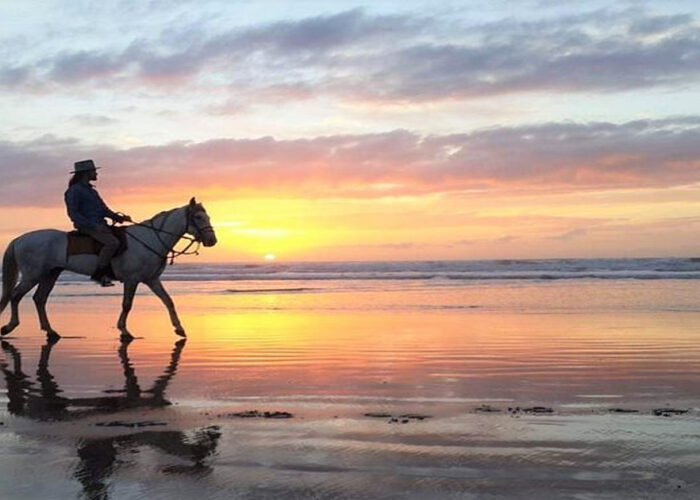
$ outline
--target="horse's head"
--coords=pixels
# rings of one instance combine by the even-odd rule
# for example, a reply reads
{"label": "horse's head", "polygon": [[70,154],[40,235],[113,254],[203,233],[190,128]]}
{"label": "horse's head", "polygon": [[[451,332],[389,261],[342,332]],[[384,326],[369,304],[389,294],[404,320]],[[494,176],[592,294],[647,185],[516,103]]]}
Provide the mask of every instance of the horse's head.
{"label": "horse's head", "polygon": [[218,242],[213,228],[211,224],[209,216],[201,203],[197,203],[194,197],[192,197],[187,207],[187,227],[186,232],[194,237],[196,241],[200,241],[205,247],[209,247],[213,246]]}

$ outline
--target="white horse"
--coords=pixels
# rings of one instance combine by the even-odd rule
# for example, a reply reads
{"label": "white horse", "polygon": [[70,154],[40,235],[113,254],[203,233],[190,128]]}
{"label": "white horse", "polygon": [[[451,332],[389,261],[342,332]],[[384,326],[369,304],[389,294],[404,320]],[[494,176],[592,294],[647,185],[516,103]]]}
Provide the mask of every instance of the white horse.
{"label": "white horse", "polygon": [[[187,205],[159,213],[152,218],[126,228],[128,250],[112,259],[112,268],[117,279],[124,283],[122,309],[117,325],[123,340],[133,338],[127,329],[126,322],[138,284],[143,282],[161,299],[168,311],[176,334],[184,337],[185,333],[177,314],[172,300],[159,280],[169,256],[177,242],[186,234],[192,235],[194,241],[209,247],[217,244],[216,236],[208,215],[203,206],[192,198]],[[97,264],[97,255],[77,255],[67,256],[67,233],[59,230],[46,229],[26,233],[13,240],[5,251],[2,267],[2,296],[0,300],[0,314],[10,303],[11,307],[11,320],[0,329],[0,335],[7,335],[19,325],[18,306],[23,296],[38,284],[38,288],[33,296],[41,327],[49,338],[59,338],[58,333],[51,327],[46,312],[46,302],[61,272],[67,270],[89,276],[95,271]]]}

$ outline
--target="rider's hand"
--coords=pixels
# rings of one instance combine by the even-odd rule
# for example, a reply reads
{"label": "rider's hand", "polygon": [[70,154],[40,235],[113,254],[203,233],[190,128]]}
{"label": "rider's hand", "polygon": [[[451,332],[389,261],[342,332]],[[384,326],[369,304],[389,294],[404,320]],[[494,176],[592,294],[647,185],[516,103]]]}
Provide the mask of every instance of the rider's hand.
{"label": "rider's hand", "polygon": [[122,222],[133,222],[131,217],[128,215],[124,214],[122,217]]}

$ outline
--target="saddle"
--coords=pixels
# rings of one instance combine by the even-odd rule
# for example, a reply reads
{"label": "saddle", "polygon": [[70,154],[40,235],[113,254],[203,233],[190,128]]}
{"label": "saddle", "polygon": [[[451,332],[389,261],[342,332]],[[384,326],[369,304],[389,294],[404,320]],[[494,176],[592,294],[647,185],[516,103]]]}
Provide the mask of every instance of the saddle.
{"label": "saddle", "polygon": [[[67,256],[86,254],[98,255],[104,245],[91,237],[77,230],[67,232]],[[122,254],[128,247],[127,243],[126,226],[114,226],[109,228],[112,233],[119,241],[119,246],[114,256]]]}

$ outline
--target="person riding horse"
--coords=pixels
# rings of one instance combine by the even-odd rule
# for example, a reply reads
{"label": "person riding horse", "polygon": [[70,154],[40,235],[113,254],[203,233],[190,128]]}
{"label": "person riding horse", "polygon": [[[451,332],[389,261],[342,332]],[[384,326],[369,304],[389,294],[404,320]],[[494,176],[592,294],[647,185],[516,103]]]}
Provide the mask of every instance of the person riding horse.
{"label": "person riding horse", "polygon": [[118,223],[132,221],[130,216],[112,211],[104,202],[95,188],[90,182],[97,180],[97,168],[92,159],[77,161],[74,165],[73,175],[64,196],[68,214],[74,226],[79,232],[90,236],[103,245],[98,257],[97,268],[90,278],[104,287],[113,286],[112,280],[108,276],[110,262],[119,246],[119,241],[112,233],[105,221],[105,217],[109,218]]}
{"label": "person riding horse", "polygon": [[[174,303],[161,282],[161,276],[168,262],[172,262],[175,256],[196,253],[187,249],[194,243],[209,247],[217,245],[217,237],[209,216],[204,206],[192,196],[186,205],[162,211],[150,218],[126,227],[123,231],[130,242],[122,254],[114,257],[111,264],[114,274],[123,284],[122,310],[117,323],[121,339],[133,338],[127,327],[127,318],[132,307],[134,295],[140,283],[147,285],[161,300],[167,308],[175,334],[185,338],[186,334],[177,314]],[[60,337],[50,324],[46,310],[46,304],[49,296],[62,272],[69,271],[83,275],[95,274],[95,256],[86,255],[68,255],[68,232],[52,229],[38,229],[22,234],[10,241],[2,257],[2,293],[0,297],[0,315],[9,304],[11,311],[10,320],[0,328],[0,336],[7,336],[20,325],[19,306],[23,297],[36,286],[36,291],[33,296],[41,329],[46,332],[48,338]],[[78,188],[86,189],[94,204],[99,198],[92,187],[83,185]],[[176,243],[186,237],[190,242],[184,250],[175,250]],[[94,171],[94,163],[75,166],[77,171]],[[71,206],[75,204],[74,196],[81,196],[72,192],[68,198]],[[94,174],[88,173],[84,184],[95,179]],[[105,225],[99,212],[95,225]],[[131,218],[111,212],[126,221]],[[106,214],[107,208],[100,204],[102,213]]]}

